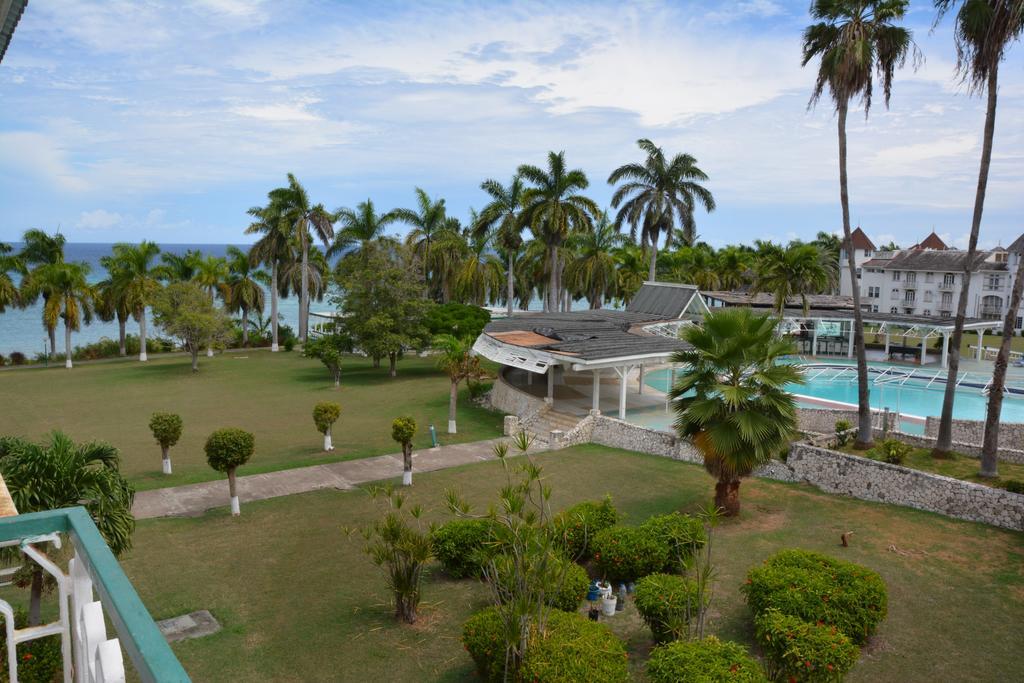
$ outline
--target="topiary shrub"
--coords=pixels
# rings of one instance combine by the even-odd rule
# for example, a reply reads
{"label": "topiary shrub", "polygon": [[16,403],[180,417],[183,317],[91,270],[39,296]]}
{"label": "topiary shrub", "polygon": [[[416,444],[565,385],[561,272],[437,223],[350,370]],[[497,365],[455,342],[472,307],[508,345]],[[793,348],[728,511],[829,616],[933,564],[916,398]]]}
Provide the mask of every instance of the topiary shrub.
{"label": "topiary shrub", "polygon": [[253,455],[255,444],[254,435],[241,429],[233,428],[224,428],[214,432],[209,436],[204,448],[209,465],[217,471],[224,472],[228,475],[232,516],[240,515],[240,508],[236,490],[236,479],[235,475],[237,467],[245,464]]}
{"label": "topiary shrub", "polygon": [[661,571],[668,559],[668,548],[649,533],[638,528],[615,525],[595,534],[593,541],[594,557],[599,571],[604,578],[615,581],[631,581]]}
{"label": "topiary shrub", "polygon": [[314,406],[313,413],[314,422],[319,432],[324,435],[324,452],[334,450],[332,442],[332,425],[340,418],[341,407],[338,403],[330,402],[319,402]]}
{"label": "topiary shrub", "polygon": [[24,353],[19,351],[15,351],[10,354],[10,361],[12,365],[18,366],[23,365],[27,363],[27,359]]}
{"label": "topiary shrub", "polygon": [[682,573],[687,567],[692,556],[707,541],[704,526],[700,519],[674,512],[669,514],[653,516],[641,524],[639,528],[657,542],[666,548],[667,560],[663,570],[672,573]]}
{"label": "topiary shrub", "polygon": [[586,571],[576,563],[566,560],[563,569],[564,573],[558,587],[557,592],[553,594],[547,602],[551,606],[566,612],[576,612],[587,594],[590,583],[590,579]]}
{"label": "topiary shrub", "polygon": [[432,546],[435,558],[441,563],[444,570],[451,578],[478,577],[481,573],[481,566],[495,551],[492,534],[493,522],[485,519],[457,519],[448,522],[435,529],[431,535]]}
{"label": "topiary shrub", "polygon": [[697,587],[694,581],[680,576],[659,573],[647,576],[637,581],[635,593],[635,603],[638,611],[652,632],[654,639],[657,643],[663,643],[682,638],[687,635],[687,622],[697,614]]}
{"label": "topiary shrub", "polygon": [[717,683],[768,683],[768,679],[761,667],[742,646],[731,642],[723,642],[712,636],[700,641],[678,641],[655,647],[647,663],[647,673],[651,683],[680,683],[684,682]]}
{"label": "topiary shrub", "polygon": [[806,622],[797,617],[785,615],[771,608],[755,618],[755,635],[764,656],[769,662],[769,673],[779,680],[813,683],[825,683],[841,680],[858,659],[859,650],[846,635],[833,626]]}
{"label": "topiary shrub", "polygon": [[169,448],[177,444],[181,436],[183,428],[182,418],[176,414],[157,412],[152,414],[149,424],[152,434],[161,448],[163,473],[172,474],[172,468],[169,453]]}
{"label": "topiary shrub", "polygon": [[585,501],[568,508],[557,515],[554,522],[557,537],[563,542],[567,556],[578,561],[584,561],[592,557],[591,541],[597,533],[618,523],[619,516],[609,496],[601,501]]}
{"label": "topiary shrub", "polygon": [[887,614],[887,593],[885,584],[877,573],[867,568],[810,551],[792,549],[782,551],[767,559],[764,564],[750,570],[745,584],[741,589],[755,617],[771,609],[777,609],[783,614],[797,617],[804,621],[835,626],[858,645],[864,643]]}
{"label": "topiary shrub", "polygon": [[484,681],[501,681],[503,676],[505,655],[504,641],[501,635],[504,625],[497,607],[491,606],[472,614],[463,626],[462,639],[464,647],[473,660],[480,679]]}

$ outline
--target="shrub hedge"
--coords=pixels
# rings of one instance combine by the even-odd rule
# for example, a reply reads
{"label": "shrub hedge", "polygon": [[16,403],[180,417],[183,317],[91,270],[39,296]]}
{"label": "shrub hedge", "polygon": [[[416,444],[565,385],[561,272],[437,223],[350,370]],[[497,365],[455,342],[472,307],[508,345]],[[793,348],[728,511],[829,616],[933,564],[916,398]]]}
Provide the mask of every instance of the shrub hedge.
{"label": "shrub hedge", "polygon": [[700,519],[674,512],[666,515],[652,516],[640,525],[640,529],[666,548],[667,560],[663,570],[670,573],[683,573],[694,551],[704,545],[706,538],[704,526]]}
{"label": "shrub hedge", "polygon": [[709,637],[701,641],[678,641],[655,647],[647,663],[647,673],[651,683],[677,683],[693,681],[703,683],[768,683],[768,679],[758,663],[751,657],[743,647],[735,643],[719,641],[716,637]]}
{"label": "shrub hedge", "polygon": [[638,611],[651,630],[656,643],[664,643],[686,636],[686,624],[697,612],[697,587],[693,581],[680,576],[659,573],[647,576],[637,581],[634,600]]}
{"label": "shrub hedge", "polygon": [[846,635],[833,626],[806,622],[797,617],[783,614],[777,610],[771,609],[766,611],[755,619],[756,638],[766,659],[770,662],[770,670],[778,679],[805,683],[827,683],[841,680],[858,659],[859,650]]}
{"label": "shrub hedge", "polygon": [[668,548],[652,535],[639,528],[616,525],[597,533],[593,538],[594,557],[598,570],[604,578],[614,581],[632,581],[662,570],[668,559]]}
{"label": "shrub hedge", "polygon": [[[63,678],[61,674],[63,665],[60,636],[50,636],[16,645],[16,654],[18,658],[18,680],[22,683],[50,683]],[[5,627],[0,629],[0,681],[9,681],[7,662],[7,643]],[[15,627],[22,630],[28,626],[27,614],[23,608],[17,608],[14,614]],[[0,615],[0,625],[4,624],[6,617]]]}
{"label": "shrub hedge", "polygon": [[597,533],[614,525],[619,521],[619,516],[609,496],[601,501],[584,501],[564,510],[555,517],[554,524],[557,536],[563,540],[567,555],[572,559],[579,561],[585,561],[593,555],[592,540]]}
{"label": "shrub hedge", "polygon": [[492,522],[485,519],[455,519],[436,528],[431,535],[431,542],[435,558],[441,563],[445,573],[454,578],[476,577],[480,575],[482,566],[493,551],[494,546],[489,544],[492,540]]}
{"label": "shrub hedge", "polygon": [[777,609],[783,614],[797,617],[804,621],[835,626],[857,644],[863,644],[887,614],[887,593],[885,584],[877,573],[867,568],[810,551],[792,549],[779,552],[766,560],[763,565],[751,569],[742,590],[749,606],[756,617],[771,609]]}

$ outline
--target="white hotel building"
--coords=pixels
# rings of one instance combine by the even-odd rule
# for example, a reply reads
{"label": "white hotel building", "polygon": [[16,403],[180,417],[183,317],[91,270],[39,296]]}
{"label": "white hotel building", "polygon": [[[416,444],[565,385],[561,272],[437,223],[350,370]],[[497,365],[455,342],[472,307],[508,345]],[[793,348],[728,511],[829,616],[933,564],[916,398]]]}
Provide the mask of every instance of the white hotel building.
{"label": "white hotel building", "polygon": [[[873,243],[861,229],[857,228],[851,235],[863,310],[895,314],[946,317],[955,315],[964,277],[963,273],[967,252],[948,248],[934,232],[919,244],[897,251],[878,251]],[[1019,260],[1024,254],[1024,235],[1006,249],[1000,247],[989,251],[978,251],[972,264],[966,317],[1001,321],[1006,314],[1012,281]],[[845,250],[841,250],[840,295],[851,296],[852,290]],[[1024,316],[1018,311],[1014,328],[1019,331],[1024,327]]]}

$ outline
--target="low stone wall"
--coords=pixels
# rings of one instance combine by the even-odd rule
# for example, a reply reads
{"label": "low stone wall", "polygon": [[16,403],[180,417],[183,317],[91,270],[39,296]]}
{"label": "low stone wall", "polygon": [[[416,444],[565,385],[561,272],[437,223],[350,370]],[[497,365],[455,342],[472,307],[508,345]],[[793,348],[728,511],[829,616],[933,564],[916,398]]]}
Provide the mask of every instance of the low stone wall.
{"label": "low stone wall", "polygon": [[[952,424],[952,441],[961,443],[982,444],[984,435],[984,421],[972,420],[953,419]],[[1024,448],[1024,424],[1016,423],[1000,422],[999,437],[1000,442],[1011,448],[1017,449]],[[940,418],[936,416],[926,417],[925,434],[932,437],[937,437],[939,428]]]}
{"label": "low stone wall", "polygon": [[938,513],[965,520],[981,522],[1016,530],[1024,530],[1024,495],[863,458],[800,443],[793,446],[785,463],[797,480],[809,483],[828,493],[847,495],[860,499],[906,506]]}
{"label": "low stone wall", "polygon": [[[858,423],[858,411],[854,409],[813,408],[797,407],[798,430],[823,434],[834,434],[836,421],[845,420],[855,427]],[[877,429],[882,429],[883,412],[872,412],[872,424]],[[889,423],[890,429],[895,429],[896,413],[889,412]]]}
{"label": "low stone wall", "polygon": [[490,392],[490,403],[496,410],[522,418],[538,412],[543,409],[546,405],[543,399],[526,393],[515,388],[499,373]]}
{"label": "low stone wall", "polygon": [[618,419],[605,416],[595,416],[590,441],[602,445],[656,455],[693,463],[703,463],[703,458],[689,441],[680,439],[671,433],[653,430],[629,423]]}

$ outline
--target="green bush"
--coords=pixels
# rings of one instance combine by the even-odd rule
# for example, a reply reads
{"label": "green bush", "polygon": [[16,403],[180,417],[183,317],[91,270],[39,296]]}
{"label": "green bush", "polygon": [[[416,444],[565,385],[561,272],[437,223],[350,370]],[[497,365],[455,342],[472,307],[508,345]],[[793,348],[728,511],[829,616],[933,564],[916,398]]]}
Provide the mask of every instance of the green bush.
{"label": "green bush", "polygon": [[668,560],[668,548],[649,533],[638,528],[615,525],[599,532],[593,538],[594,557],[599,571],[604,578],[615,581],[635,580],[654,573],[660,572]]}
{"label": "green bush", "polygon": [[701,641],[678,641],[655,647],[647,663],[647,673],[651,683],[687,683],[692,681],[702,683],[768,683],[768,679],[759,665],[742,646],[735,643],[719,641],[716,637],[709,637]]}
{"label": "green bush", "polygon": [[431,536],[432,546],[435,558],[441,563],[445,573],[454,578],[463,578],[480,576],[481,567],[493,551],[492,528],[493,522],[482,519],[457,519],[446,523],[435,529]]}
{"label": "green bush", "polygon": [[639,528],[657,542],[665,547],[668,559],[662,570],[672,573],[682,573],[687,567],[694,552],[703,546],[706,541],[704,525],[699,519],[673,512],[669,514],[653,516],[641,524]]}
{"label": "green bush", "polygon": [[902,464],[904,460],[912,451],[913,447],[896,439],[886,439],[877,446],[875,451],[881,458],[884,462],[897,465]]}
{"label": "green bush", "polygon": [[663,643],[682,638],[687,634],[687,621],[696,615],[698,606],[697,587],[694,581],[680,576],[660,573],[647,576],[637,581],[635,593],[635,603],[638,611],[651,630],[656,642]]}
{"label": "green bush", "polygon": [[11,365],[23,365],[27,363],[27,359],[24,353],[19,351],[15,351],[10,354],[10,359]]}
{"label": "green bush", "polygon": [[[18,659],[18,680],[22,683],[52,683],[61,678],[63,663],[60,636],[50,636],[19,644],[16,649],[16,655]],[[9,681],[7,662],[7,644],[5,627],[0,627],[0,681]],[[22,629],[27,627],[27,615],[23,609],[19,608],[14,613],[15,628]],[[0,616],[0,624],[3,624],[5,617]]]}
{"label": "green bush", "polygon": [[547,604],[565,612],[576,612],[589,591],[590,579],[586,571],[580,565],[565,559],[564,573],[557,592],[548,599]]}
{"label": "green bush", "polygon": [[763,565],[751,569],[742,590],[749,606],[756,617],[770,609],[776,609],[784,614],[797,617],[804,621],[835,626],[857,644],[862,644],[875,630],[887,614],[887,593],[885,584],[879,575],[870,569],[814,552],[794,549],[779,552],[766,560]]}
{"label": "green bush", "polygon": [[293,351],[296,341],[295,337],[287,337],[280,343],[285,352],[289,352]]}
{"label": "green bush", "polygon": [[834,425],[836,438],[836,444],[839,448],[846,446],[852,434],[853,425],[849,421],[843,420],[837,420]]}
{"label": "green bush", "polygon": [[328,433],[333,425],[340,417],[341,407],[338,403],[332,402],[319,402],[314,406],[313,413],[313,418],[318,431],[322,434]]}
{"label": "green bush", "polygon": [[183,422],[181,417],[176,414],[161,412],[156,412],[151,415],[149,426],[157,443],[163,448],[169,448],[176,445],[181,436],[183,428]]}
{"label": "green bush", "polygon": [[487,381],[478,381],[470,379],[467,382],[468,391],[471,399],[475,400],[480,398],[493,388],[493,382]]}
{"label": "green bush", "polygon": [[587,560],[593,555],[592,540],[597,533],[618,523],[619,515],[608,496],[601,501],[584,501],[564,510],[555,517],[554,524],[557,536],[563,544],[569,558],[579,561]]}
{"label": "green bush", "polygon": [[424,322],[432,337],[444,334],[473,339],[479,336],[490,319],[490,312],[483,308],[471,305],[458,303],[448,303],[432,307],[426,316]]}
{"label": "green bush", "polygon": [[1006,480],[1004,485],[1006,490],[1012,493],[1024,494],[1024,481],[1016,480]]}
{"label": "green bush", "polygon": [[579,614],[554,611],[548,617],[546,634],[542,637],[535,633],[531,639],[521,671],[523,681],[541,681],[545,683],[615,683],[629,681],[628,656],[623,642],[616,637],[607,626],[590,620]]}
{"label": "green bush", "polygon": [[805,622],[798,617],[785,615],[773,609],[763,613],[755,619],[756,638],[766,659],[770,662],[769,669],[777,679],[810,683],[825,683],[841,680],[858,659],[859,651],[846,635],[833,626]]}
{"label": "green bush", "polygon": [[500,681],[504,670],[505,646],[502,634],[504,627],[497,607],[492,606],[472,614],[463,626],[462,639],[464,647],[474,661],[479,678],[484,681]]}

